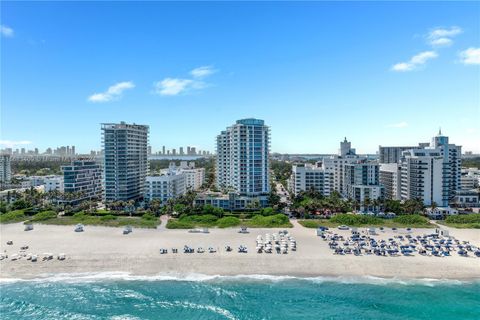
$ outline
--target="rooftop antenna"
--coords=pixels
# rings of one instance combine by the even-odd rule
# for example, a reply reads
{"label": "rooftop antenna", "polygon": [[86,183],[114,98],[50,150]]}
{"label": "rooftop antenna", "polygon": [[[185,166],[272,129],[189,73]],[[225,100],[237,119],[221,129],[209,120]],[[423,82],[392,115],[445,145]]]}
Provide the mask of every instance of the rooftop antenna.
{"label": "rooftop antenna", "polygon": [[442,135],[441,131],[441,127],[439,127],[439,131],[438,135],[441,136]]}

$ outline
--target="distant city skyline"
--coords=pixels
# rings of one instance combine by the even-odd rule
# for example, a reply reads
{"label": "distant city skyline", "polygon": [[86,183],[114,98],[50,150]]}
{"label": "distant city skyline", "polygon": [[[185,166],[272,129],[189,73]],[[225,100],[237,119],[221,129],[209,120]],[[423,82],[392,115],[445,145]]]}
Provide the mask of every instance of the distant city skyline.
{"label": "distant city skyline", "polygon": [[343,3],[339,2],[219,3],[208,2],[188,3],[145,2],[140,6],[126,2],[1,2],[1,72],[0,148],[43,150],[54,146],[75,145],[77,154],[101,149],[100,123],[125,121],[150,126],[150,144],[154,152],[161,151],[162,146],[191,146],[214,153],[216,135],[234,120],[253,117],[265,120],[271,130],[271,151],[281,153],[336,154],[338,142],[347,137],[359,154],[375,154],[380,146],[410,146],[429,139],[439,128],[466,152],[480,153],[480,76],[480,7],[477,3],[393,2]]}

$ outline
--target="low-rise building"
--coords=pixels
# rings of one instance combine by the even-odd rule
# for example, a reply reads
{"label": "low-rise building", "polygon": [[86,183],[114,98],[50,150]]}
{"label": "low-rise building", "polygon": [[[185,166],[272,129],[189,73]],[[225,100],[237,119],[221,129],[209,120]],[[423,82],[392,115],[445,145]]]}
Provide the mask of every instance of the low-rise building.
{"label": "low-rise building", "polygon": [[234,210],[257,209],[261,207],[268,207],[268,196],[261,196],[255,197],[238,195],[238,193],[234,192],[227,194],[220,193],[216,192],[206,192],[198,195],[195,200],[195,205],[198,206],[210,205],[221,208],[225,210]]}
{"label": "low-rise building", "polygon": [[44,179],[44,191],[47,192],[56,191],[63,192],[64,190],[64,184],[63,177],[61,176],[51,176]]}
{"label": "low-rise building", "polygon": [[78,203],[85,200],[100,199],[102,195],[102,170],[100,164],[92,160],[86,159],[73,160],[70,165],[62,166],[64,190],[65,193],[70,193],[75,196],[72,198],[68,198],[68,202],[73,203]]}
{"label": "low-rise building", "polygon": [[434,219],[442,219],[450,215],[458,215],[458,210],[454,209],[450,207],[429,207],[425,209],[425,213],[429,218]]}
{"label": "low-rise building", "polygon": [[[197,190],[201,188],[205,181],[205,168],[196,168],[194,162],[181,161],[180,166],[177,170],[178,170],[185,174],[185,184],[187,190]],[[175,166],[173,163],[173,167],[175,170]],[[172,164],[169,166],[172,167]]]}
{"label": "low-rise building", "polygon": [[469,190],[474,189],[479,187],[480,183],[480,169],[476,168],[462,168],[461,171],[460,184],[461,182],[461,190]]}
{"label": "low-rise building", "polygon": [[475,208],[480,207],[480,195],[478,190],[476,189],[473,189],[469,190],[460,190],[456,192],[455,200],[454,202],[456,206],[466,208]]}
{"label": "low-rise building", "polygon": [[176,198],[186,193],[185,174],[179,171],[168,171],[156,176],[146,176],[145,186],[144,190],[145,190],[144,198],[146,202],[156,199],[160,200],[163,204],[169,199]]}

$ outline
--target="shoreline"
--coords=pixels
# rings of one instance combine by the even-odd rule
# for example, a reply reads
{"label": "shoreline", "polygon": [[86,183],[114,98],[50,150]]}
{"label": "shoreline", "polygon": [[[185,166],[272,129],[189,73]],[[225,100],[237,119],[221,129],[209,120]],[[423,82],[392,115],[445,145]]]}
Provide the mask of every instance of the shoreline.
{"label": "shoreline", "polygon": [[0,278],[0,285],[21,282],[42,282],[84,283],[110,281],[135,281],[158,282],[165,281],[202,282],[217,281],[222,282],[233,281],[271,282],[290,281],[306,281],[318,283],[329,282],[335,282],[345,284],[363,284],[386,285],[394,284],[407,285],[423,285],[427,286],[444,285],[464,285],[480,283],[480,277],[472,278],[455,279],[443,278],[410,278],[388,277],[381,277],[369,275],[355,276],[341,275],[337,276],[329,275],[282,275],[260,274],[233,274],[229,275],[211,274],[201,274],[197,273],[185,274],[166,273],[151,275],[132,274],[124,271],[108,271],[104,272],[64,273],[40,274],[36,277],[28,278]]}
{"label": "shoreline", "polygon": [[[98,274],[121,274],[127,278],[142,278],[189,277],[193,275],[201,275],[205,277],[223,277],[326,278],[380,278],[384,280],[413,281],[429,279],[433,281],[476,281],[480,279],[480,258],[472,257],[460,257],[455,253],[450,257],[401,256],[395,257],[380,257],[372,255],[333,255],[326,242],[315,235],[315,230],[302,227],[295,223],[293,228],[288,229],[289,233],[296,238],[298,245],[297,251],[286,254],[259,254],[254,251],[256,235],[277,232],[283,229],[250,229],[250,234],[239,234],[237,229],[210,229],[210,234],[192,234],[185,230],[153,229],[135,229],[130,235],[123,235],[121,228],[85,226],[85,232],[76,233],[71,226],[57,226],[36,224],[34,230],[25,232],[20,224],[0,225],[1,237],[0,252],[7,250],[9,255],[19,251],[20,246],[29,245],[27,252],[39,254],[39,261],[32,263],[24,258],[16,261],[6,260],[0,261],[0,282],[16,279],[32,280],[48,276],[54,278],[59,275]],[[480,246],[480,231],[467,229],[450,229],[452,235],[461,240],[467,240],[476,246]],[[201,253],[183,254],[182,249],[185,244],[195,248],[202,247],[206,250],[210,245],[216,249],[216,253]],[[54,254],[66,253],[66,260],[41,261],[41,255],[47,252]],[[235,252],[238,245],[246,245],[250,250],[245,254]],[[388,231],[377,236],[381,238],[387,238],[400,233]],[[413,234],[431,233],[432,229],[414,229]],[[234,252],[225,252],[224,248],[227,244],[234,248]],[[162,255],[158,252],[160,248],[168,248],[168,254]],[[175,254],[171,253],[171,247],[179,248],[179,253]],[[10,246],[5,245],[7,240],[13,240],[14,244]]]}

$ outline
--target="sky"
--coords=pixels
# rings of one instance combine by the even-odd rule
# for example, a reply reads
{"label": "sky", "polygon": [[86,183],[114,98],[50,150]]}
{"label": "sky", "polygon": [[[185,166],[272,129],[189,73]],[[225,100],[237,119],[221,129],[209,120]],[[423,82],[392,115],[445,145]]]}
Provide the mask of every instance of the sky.
{"label": "sky", "polygon": [[465,151],[480,152],[480,2],[238,2],[176,2],[15,2],[1,1],[0,6],[0,95],[0,148],[8,147],[28,149],[75,145],[79,153],[101,148],[100,123],[125,121],[150,126],[150,141],[153,151],[190,145],[200,149],[214,151],[216,134],[239,119],[251,117],[262,119],[271,127],[271,151],[285,153],[335,153],[345,136],[360,153],[376,153],[378,146],[413,145],[428,141],[440,130]]}

